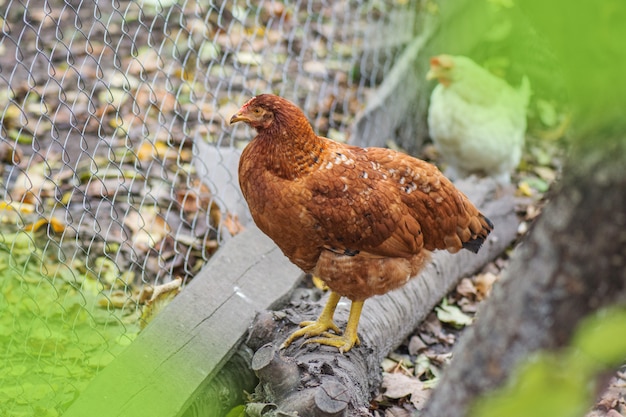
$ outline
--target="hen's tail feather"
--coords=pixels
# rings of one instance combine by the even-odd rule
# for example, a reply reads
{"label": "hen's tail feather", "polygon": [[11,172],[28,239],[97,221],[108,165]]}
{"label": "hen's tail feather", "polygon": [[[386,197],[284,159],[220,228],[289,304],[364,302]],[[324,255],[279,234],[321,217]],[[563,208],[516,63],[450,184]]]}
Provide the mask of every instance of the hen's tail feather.
{"label": "hen's tail feather", "polygon": [[476,237],[462,243],[462,248],[469,250],[474,253],[478,253],[479,250],[489,234],[493,230],[494,226],[492,222],[485,216],[481,215],[480,219],[483,226],[481,233]]}

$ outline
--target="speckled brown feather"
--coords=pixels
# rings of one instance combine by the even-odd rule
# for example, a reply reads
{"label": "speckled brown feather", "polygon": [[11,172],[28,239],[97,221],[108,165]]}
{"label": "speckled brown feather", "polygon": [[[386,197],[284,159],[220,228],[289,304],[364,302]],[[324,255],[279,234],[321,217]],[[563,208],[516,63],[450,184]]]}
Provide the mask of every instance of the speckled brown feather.
{"label": "speckled brown feather", "polygon": [[[385,293],[404,284],[422,268],[431,250],[444,249],[455,252],[465,247],[476,252],[493,227],[490,223],[452,183],[433,165],[389,149],[347,146],[315,135],[305,116],[296,106],[281,98],[262,94],[246,103],[238,114],[249,116],[248,124],[257,129],[258,135],[243,151],[239,168],[240,184],[253,218],[260,229],[272,238],[290,260],[305,271],[316,274],[334,291],[353,300],[363,300],[373,295]],[[250,116],[259,107],[261,116]]]}

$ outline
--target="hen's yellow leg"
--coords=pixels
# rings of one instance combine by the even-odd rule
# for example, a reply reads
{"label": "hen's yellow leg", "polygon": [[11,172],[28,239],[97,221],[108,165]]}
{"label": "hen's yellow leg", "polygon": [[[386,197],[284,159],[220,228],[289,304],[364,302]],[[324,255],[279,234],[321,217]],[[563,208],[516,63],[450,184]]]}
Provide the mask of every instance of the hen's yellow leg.
{"label": "hen's yellow leg", "polygon": [[290,335],[281,346],[281,348],[285,348],[291,344],[296,339],[300,337],[308,337],[321,335],[329,330],[332,330],[338,334],[342,333],[334,323],[333,320],[334,313],[341,296],[335,292],[331,292],[328,300],[322,312],[316,321],[305,321],[300,323],[301,328]]}
{"label": "hen's yellow leg", "polygon": [[320,278],[314,275],[312,277],[312,281],[315,287],[323,291],[329,290],[328,289],[328,287],[324,281]]}
{"label": "hen's yellow leg", "polygon": [[351,307],[348,321],[344,335],[324,333],[318,338],[309,339],[304,343],[315,343],[337,347],[341,353],[349,351],[354,345],[359,345],[360,341],[357,332],[361,313],[364,303],[364,300],[359,301],[353,301]]}

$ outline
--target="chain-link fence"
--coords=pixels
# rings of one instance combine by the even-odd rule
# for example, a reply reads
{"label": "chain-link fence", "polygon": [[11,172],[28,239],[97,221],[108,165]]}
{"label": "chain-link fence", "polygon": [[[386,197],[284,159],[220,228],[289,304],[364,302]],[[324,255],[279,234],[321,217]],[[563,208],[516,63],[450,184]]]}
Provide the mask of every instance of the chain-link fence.
{"label": "chain-link fence", "polygon": [[0,0],[0,178],[2,198],[0,205],[0,414],[16,416],[59,416],[100,369],[129,344],[156,307],[155,292],[166,298],[195,274],[226,238],[244,227],[248,217],[237,188],[236,157],[254,132],[242,127],[231,129],[226,121],[251,95],[269,91],[296,101],[309,116],[317,132],[344,141],[356,114],[365,104],[368,92],[380,81],[411,34],[416,2],[407,0],[275,1],[71,1],[30,1]]}

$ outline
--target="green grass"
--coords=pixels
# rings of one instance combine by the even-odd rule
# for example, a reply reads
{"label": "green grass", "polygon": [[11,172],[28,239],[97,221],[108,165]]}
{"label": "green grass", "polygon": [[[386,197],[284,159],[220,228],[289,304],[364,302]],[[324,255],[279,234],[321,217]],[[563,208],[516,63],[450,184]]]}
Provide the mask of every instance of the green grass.
{"label": "green grass", "polygon": [[98,372],[134,339],[139,330],[135,309],[110,309],[103,298],[110,289],[92,273],[81,273],[74,268],[46,257],[30,233],[19,232],[12,234],[0,234],[0,415],[49,417],[61,415]]}

